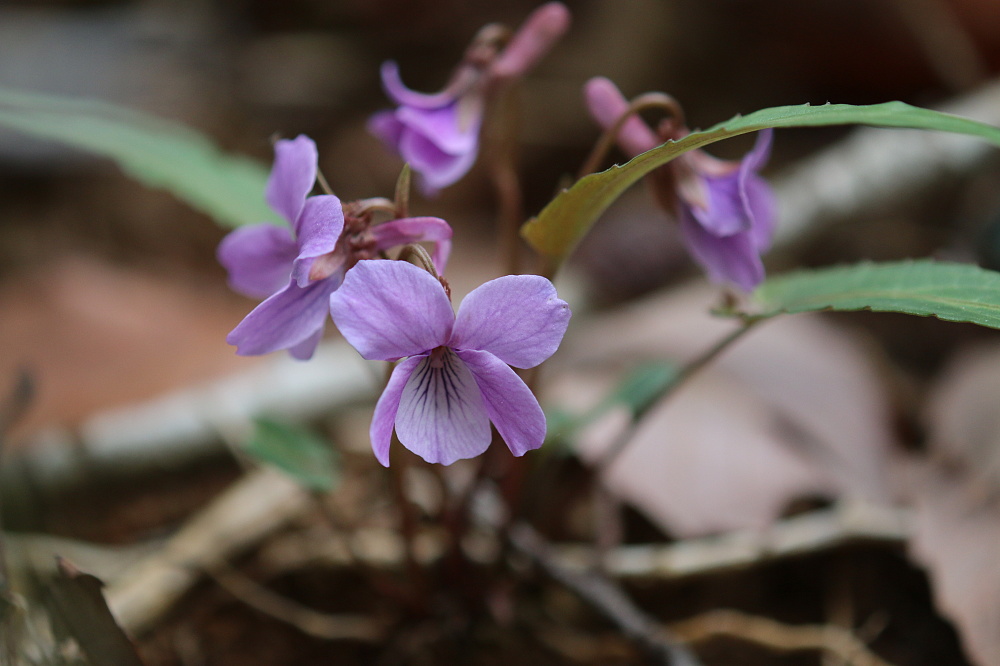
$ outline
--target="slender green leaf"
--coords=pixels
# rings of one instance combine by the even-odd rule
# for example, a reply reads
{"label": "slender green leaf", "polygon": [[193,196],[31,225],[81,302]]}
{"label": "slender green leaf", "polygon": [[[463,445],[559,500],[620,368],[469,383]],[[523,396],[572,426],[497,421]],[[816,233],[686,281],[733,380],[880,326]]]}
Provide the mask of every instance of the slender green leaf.
{"label": "slender green leaf", "polygon": [[262,417],[255,420],[255,430],[245,447],[246,453],[261,462],[273,465],[291,476],[303,487],[320,492],[328,492],[337,485],[337,468],[335,455],[329,444],[309,431],[289,424]]}
{"label": "slender green leaf", "polygon": [[942,320],[973,323],[993,328],[1000,328],[1000,273],[983,269],[973,265],[919,260],[883,263],[867,263],[816,270],[801,271],[774,277],[764,282],[753,295],[762,316],[823,310],[847,311],[858,310],[893,312],[936,317]]}
{"label": "slender green leaf", "polygon": [[164,189],[216,220],[221,225],[231,227],[275,220],[276,216],[265,203],[263,194],[267,176],[267,169],[259,163],[246,157],[223,153],[205,136],[183,125],[101,102],[52,96],[0,88],[0,126],[40,138],[55,141],[111,159],[128,175],[149,186]]}
{"label": "slender green leaf", "polygon": [[624,165],[586,176],[562,192],[545,207],[537,217],[527,222],[522,229],[522,236],[555,267],[565,259],[604,211],[628,188],[650,172],[684,153],[724,139],[767,128],[778,128],[852,124],[947,131],[975,136],[1000,145],[1000,129],[961,117],[914,107],[901,102],[889,102],[883,104],[860,106],[838,104],[789,106],[764,109],[745,116],[739,116],[703,131],[695,132],[677,141],[666,143],[637,156]]}

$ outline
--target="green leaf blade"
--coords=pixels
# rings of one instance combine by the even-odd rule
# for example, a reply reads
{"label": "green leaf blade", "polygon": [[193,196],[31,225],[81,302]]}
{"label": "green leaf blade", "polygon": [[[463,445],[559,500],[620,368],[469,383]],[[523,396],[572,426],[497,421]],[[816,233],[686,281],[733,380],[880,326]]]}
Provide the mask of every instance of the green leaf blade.
{"label": "green leaf blade", "polygon": [[336,456],[329,444],[309,431],[293,425],[267,418],[260,417],[255,420],[255,430],[243,449],[247,454],[258,461],[278,468],[293,478],[303,487],[318,492],[329,492],[335,488],[338,481]]}
{"label": "green leaf blade", "polygon": [[882,263],[869,263],[797,272],[768,279],[755,292],[753,297],[761,316],[768,317],[783,313],[794,313],[827,310],[840,311],[869,310],[935,317],[947,321],[972,323],[1000,330],[1000,273],[965,264],[937,262],[932,259]]}
{"label": "green leaf blade", "polygon": [[0,126],[41,139],[55,141],[114,161],[129,176],[148,186],[163,189],[227,227],[275,221],[276,216],[265,203],[263,194],[268,174],[267,169],[254,159],[222,152],[205,136],[182,125],[105,103],[18,91],[0,87]]}
{"label": "green leaf blade", "polygon": [[853,124],[892,128],[935,130],[963,134],[980,138],[1000,146],[1000,128],[953,115],[911,106],[901,102],[888,102],[882,104],[862,106],[840,104],[785,106],[765,109],[743,116],[738,116],[703,131],[694,132],[679,140],[666,143],[637,156],[622,166],[615,166],[603,172],[588,175],[557,195],[539,214],[522,227],[521,234],[527,242],[556,268],[565,260],[603,212],[629,188],[650,172],[688,151],[701,148],[721,140],[768,128],[808,127]]}

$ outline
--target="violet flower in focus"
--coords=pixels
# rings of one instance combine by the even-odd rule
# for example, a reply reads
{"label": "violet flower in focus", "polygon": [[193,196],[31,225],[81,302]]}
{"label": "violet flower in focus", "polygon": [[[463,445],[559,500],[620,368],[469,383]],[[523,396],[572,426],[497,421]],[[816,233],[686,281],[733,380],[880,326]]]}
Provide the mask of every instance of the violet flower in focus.
{"label": "violet flower in focus", "polygon": [[475,163],[479,148],[479,137],[486,105],[496,83],[512,80],[524,75],[569,27],[569,10],[562,3],[550,2],[533,12],[503,50],[499,49],[500,28],[488,25],[473,42],[449,83],[440,93],[424,94],[410,90],[402,83],[396,62],[385,62],[381,69],[383,88],[398,108],[377,113],[369,120],[368,129],[421,175],[421,188],[428,197],[461,179]]}
{"label": "violet flower in focus", "polygon": [[288,222],[290,227],[262,224],[239,228],[226,236],[217,249],[218,260],[227,269],[231,288],[248,296],[265,299],[227,336],[227,342],[237,346],[238,355],[261,355],[286,348],[296,359],[305,360],[311,358],[323,334],[329,310],[329,296],[340,286],[346,271],[360,259],[374,258],[381,250],[416,241],[435,241],[434,262],[443,271],[450,249],[451,229],[444,220],[436,218],[404,218],[370,227],[370,216],[345,215],[345,208],[334,195],[308,196],[316,181],[318,158],[315,142],[302,134],[295,140],[278,140],[275,145],[275,160],[265,191],[267,203]]}
{"label": "violet flower in focus", "polygon": [[[758,173],[769,157],[773,130],[760,131],[755,147],[739,162],[718,160],[699,150],[689,151],[651,175],[659,203],[673,208],[679,222],[683,240],[689,252],[714,282],[734,284],[749,293],[765,278],[761,254],[769,249],[774,233],[776,218],[775,197],[769,185]],[[604,78],[593,78],[586,84],[585,93],[590,113],[601,127],[609,130],[629,109],[629,103],[612,82]],[[670,136],[660,136],[635,115],[623,122],[617,137],[618,144],[630,158],[671,139],[679,139],[688,132],[678,127]]]}
{"label": "violet flower in focus", "polygon": [[330,299],[332,317],[344,337],[368,360],[403,361],[396,366],[376,406],[370,432],[375,457],[387,467],[393,428],[402,444],[428,462],[447,464],[484,453],[491,441],[491,420],[515,457],[541,446],[545,437],[546,419],[533,393],[509,366],[531,369],[556,352],[572,315],[547,278],[531,275],[506,276],[485,283],[465,296],[456,317],[441,281],[417,266],[401,261],[362,261],[347,274],[343,285]]}

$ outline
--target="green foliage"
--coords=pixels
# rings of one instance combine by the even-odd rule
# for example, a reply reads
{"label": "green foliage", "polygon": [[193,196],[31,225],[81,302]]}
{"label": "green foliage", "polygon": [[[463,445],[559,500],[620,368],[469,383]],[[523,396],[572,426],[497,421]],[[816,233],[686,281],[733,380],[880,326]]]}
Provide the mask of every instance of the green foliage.
{"label": "green foliage", "polygon": [[949,321],[973,323],[993,328],[1000,328],[1000,274],[971,265],[921,260],[881,263],[867,263],[816,270],[799,271],[768,279],[752,295],[762,316],[823,310],[845,311],[867,310],[929,316]]}
{"label": "green foliage", "polygon": [[148,186],[165,189],[226,227],[274,221],[276,216],[265,203],[263,194],[267,176],[267,169],[257,162],[245,157],[223,153],[206,137],[182,125],[101,102],[52,96],[0,88],[0,125],[38,138],[55,141],[114,160],[125,173]]}
{"label": "green foliage", "polygon": [[1000,129],[978,122],[930,110],[913,107],[900,101],[868,106],[857,106],[838,104],[775,107],[736,117],[706,130],[693,133],[675,142],[668,142],[637,156],[624,165],[586,176],[552,200],[537,217],[526,223],[522,229],[522,236],[556,268],[567,257],[604,211],[633,184],[652,171],[684,153],[724,139],[767,128],[779,128],[853,124],[898,128],[910,128],[946,131],[976,136],[1000,145]]}
{"label": "green foliage", "polygon": [[320,492],[330,492],[338,482],[337,461],[334,452],[327,442],[305,429],[271,419],[260,417],[255,420],[255,430],[245,447],[245,452],[258,461],[275,466],[291,476],[303,487]]}

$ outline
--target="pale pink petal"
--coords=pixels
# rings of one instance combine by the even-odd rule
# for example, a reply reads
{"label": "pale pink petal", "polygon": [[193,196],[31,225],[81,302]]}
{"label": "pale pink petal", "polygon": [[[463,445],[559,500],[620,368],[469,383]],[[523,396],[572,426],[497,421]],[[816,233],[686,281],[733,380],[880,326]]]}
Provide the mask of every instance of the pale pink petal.
{"label": "pale pink petal", "polygon": [[515,34],[491,67],[490,74],[498,78],[516,78],[524,75],[551,49],[554,44],[569,28],[571,17],[568,8],[560,2],[549,2],[532,12]]}
{"label": "pale pink petal", "polygon": [[403,445],[430,463],[450,464],[460,459],[475,457],[487,449],[491,440],[490,420],[477,381],[464,362],[449,349],[444,349],[439,352],[423,358],[410,375],[403,389],[395,422],[397,436]]}
{"label": "pale pink petal", "polygon": [[401,362],[395,367],[385,388],[376,405],[370,429],[370,437],[373,451],[377,460],[384,466],[389,467],[389,455],[392,435],[403,390],[414,370],[426,356],[422,355],[409,358]]}
{"label": "pale pink petal", "polygon": [[557,349],[566,331],[571,314],[567,303],[557,297],[555,288],[549,280],[537,275],[511,275],[492,280],[480,286],[468,294],[460,305],[449,346],[462,350],[485,350],[495,355],[505,363],[522,368],[534,367],[550,357]]}
{"label": "pale pink petal", "polygon": [[299,219],[298,230],[298,239],[299,250],[293,271],[293,277],[300,287],[305,287],[310,280],[309,271],[313,259],[333,251],[343,230],[344,218],[340,200],[334,195],[320,195],[308,198]]}
{"label": "pale pink petal", "polygon": [[546,431],[546,420],[544,414],[532,392],[510,367],[488,352],[484,351],[465,350],[456,352],[471,372],[479,388],[489,417],[513,454],[519,456],[543,445]]}
{"label": "pale pink petal", "polygon": [[251,297],[264,299],[287,285],[298,250],[289,228],[263,224],[244,227],[234,230],[223,239],[217,250],[218,261],[227,269],[230,285],[235,291]]}
{"label": "pale pink petal", "polygon": [[[594,77],[585,84],[585,97],[587,106],[593,118],[599,126],[606,130],[611,128],[629,109],[629,103],[611,80],[601,77]],[[653,130],[649,128],[643,120],[636,115],[632,115],[623,124],[617,135],[617,141],[623,152],[630,158],[651,149],[662,142]]]}
{"label": "pale pink petal", "polygon": [[315,184],[318,165],[318,154],[315,143],[307,136],[301,135],[292,140],[280,140],[275,143],[275,161],[265,189],[265,198],[269,205],[280,214],[296,229],[297,221],[307,196]]}
{"label": "pale pink petal", "polygon": [[416,242],[435,242],[435,248],[431,258],[439,275],[445,272],[451,248],[452,229],[444,219],[432,217],[415,217],[394,220],[371,227],[369,231],[378,251]]}
{"label": "pale pink petal", "polygon": [[442,284],[427,272],[407,262],[383,260],[362,260],[348,271],[342,285],[330,297],[330,312],[338,328],[350,344],[365,358],[371,360],[396,360],[403,357],[425,353],[445,343],[450,335],[455,316]]}

